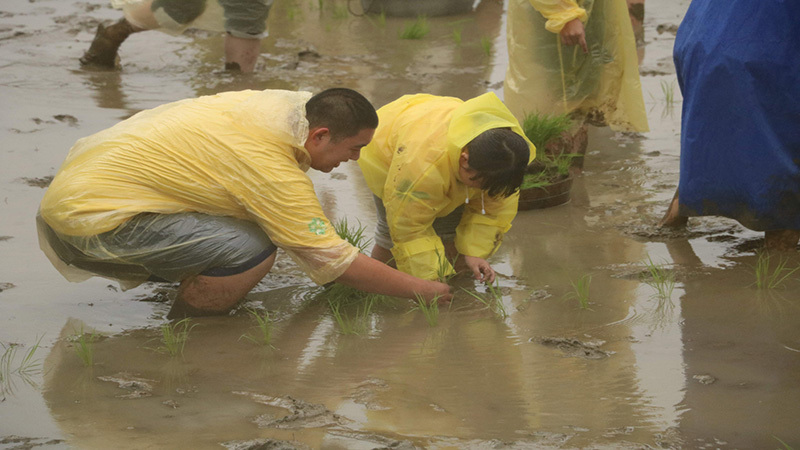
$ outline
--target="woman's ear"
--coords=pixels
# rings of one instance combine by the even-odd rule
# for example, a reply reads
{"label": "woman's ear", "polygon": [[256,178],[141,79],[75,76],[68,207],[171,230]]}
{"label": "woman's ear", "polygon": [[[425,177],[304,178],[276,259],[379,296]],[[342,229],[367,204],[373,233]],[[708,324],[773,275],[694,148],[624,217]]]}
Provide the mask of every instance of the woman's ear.
{"label": "woman's ear", "polygon": [[469,156],[468,152],[464,150],[464,151],[461,152],[459,160],[459,164],[462,168],[466,169],[470,169],[468,161],[469,160]]}

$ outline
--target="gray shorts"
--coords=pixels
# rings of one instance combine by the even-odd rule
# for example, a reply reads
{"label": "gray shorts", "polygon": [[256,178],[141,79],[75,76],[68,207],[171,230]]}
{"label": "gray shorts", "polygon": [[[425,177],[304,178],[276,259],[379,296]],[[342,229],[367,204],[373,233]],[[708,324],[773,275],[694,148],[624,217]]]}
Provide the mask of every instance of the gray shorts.
{"label": "gray shorts", "polygon": [[[433,223],[434,230],[443,242],[451,242],[455,240],[456,233],[456,229],[460,222],[464,211],[464,205],[461,205],[445,217],[436,218]],[[381,199],[377,196],[373,195],[377,214],[377,221],[374,241],[378,246],[388,249],[392,249],[393,245],[386,217],[386,212],[385,207]]]}
{"label": "gray shorts", "polygon": [[124,280],[148,278],[152,281],[178,282],[190,276],[199,275],[221,277],[242,273],[258,265],[274,253],[277,248],[257,224],[240,219],[195,213],[166,214],[142,213],[132,218],[112,231],[89,237],[68,236],[57,233],[38,216],[39,227],[44,231],[46,239],[60,259],[70,265],[103,276]]}
{"label": "gray shorts", "polygon": [[[234,37],[260,39],[265,32],[268,16],[273,0],[218,0],[223,9],[225,24],[224,29]],[[207,0],[154,0],[151,6],[152,11],[162,9],[171,19],[180,24],[185,25],[195,21],[205,10]]]}

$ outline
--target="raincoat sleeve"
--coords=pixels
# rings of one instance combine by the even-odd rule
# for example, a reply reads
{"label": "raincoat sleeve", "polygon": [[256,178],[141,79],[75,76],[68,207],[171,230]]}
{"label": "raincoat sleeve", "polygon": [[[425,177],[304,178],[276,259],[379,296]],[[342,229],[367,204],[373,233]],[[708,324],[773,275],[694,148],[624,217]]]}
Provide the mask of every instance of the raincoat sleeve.
{"label": "raincoat sleeve", "polygon": [[280,152],[265,152],[254,149],[243,157],[246,163],[241,169],[248,171],[240,176],[230,189],[251,218],[261,226],[276,245],[288,253],[297,264],[318,284],[325,284],[339,277],[358,255],[358,249],[339,237],[331,223],[325,215],[315,193],[312,182],[291,157],[275,158]]}
{"label": "raincoat sleeve", "polygon": [[577,18],[583,22],[587,22],[588,16],[584,8],[580,7],[575,0],[529,0],[530,4],[547,19],[545,27],[549,31],[553,33],[560,33],[564,26],[569,22]]}
{"label": "raincoat sleeve", "polygon": [[518,207],[519,193],[518,192],[506,198],[486,198],[482,209],[480,202],[472,201],[466,207],[460,223],[456,230],[456,237],[455,242],[456,248],[460,254],[486,259],[495,253],[501,244],[504,235],[511,227],[511,223],[517,213]]}
{"label": "raincoat sleeve", "polygon": [[420,174],[418,162],[411,151],[406,151],[394,157],[388,173],[383,199],[387,215],[387,222],[392,235],[393,245],[392,252],[398,269],[406,273],[425,279],[432,280],[455,272],[447,260],[443,243],[434,230],[433,223],[439,213],[449,202],[443,190],[449,175],[441,172],[442,165],[430,164],[427,170]]}

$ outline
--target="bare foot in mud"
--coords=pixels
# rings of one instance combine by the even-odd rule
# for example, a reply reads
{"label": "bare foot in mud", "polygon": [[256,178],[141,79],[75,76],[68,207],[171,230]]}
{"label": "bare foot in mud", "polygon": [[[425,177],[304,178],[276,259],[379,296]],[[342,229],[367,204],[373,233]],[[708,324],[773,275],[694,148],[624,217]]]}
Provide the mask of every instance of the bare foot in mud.
{"label": "bare foot in mud", "polygon": [[677,228],[681,228],[686,226],[688,221],[688,217],[679,215],[678,191],[677,190],[669,206],[667,211],[663,217],[658,223],[658,227]]}
{"label": "bare foot in mud", "polygon": [[765,232],[765,248],[769,250],[784,251],[791,251],[796,250],[798,242],[800,239],[800,230],[769,230]]}
{"label": "bare foot in mud", "polygon": [[123,18],[111,26],[106,27],[101,24],[98,27],[94,38],[90,47],[80,59],[81,66],[88,67],[115,69],[119,69],[119,58],[117,52],[120,46],[129,35],[139,30],[135,29],[127,20]]}

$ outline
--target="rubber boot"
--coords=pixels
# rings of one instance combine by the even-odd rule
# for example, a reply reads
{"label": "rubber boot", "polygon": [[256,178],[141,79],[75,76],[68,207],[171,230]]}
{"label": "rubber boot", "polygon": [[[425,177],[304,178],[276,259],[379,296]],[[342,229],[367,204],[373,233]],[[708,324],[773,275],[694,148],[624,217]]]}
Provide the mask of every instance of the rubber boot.
{"label": "rubber boot", "polygon": [[112,69],[119,68],[119,60],[117,52],[120,46],[129,35],[137,31],[124,17],[114,24],[107,27],[99,24],[94,38],[88,51],[79,59],[82,66],[89,66]]}

